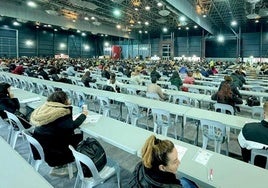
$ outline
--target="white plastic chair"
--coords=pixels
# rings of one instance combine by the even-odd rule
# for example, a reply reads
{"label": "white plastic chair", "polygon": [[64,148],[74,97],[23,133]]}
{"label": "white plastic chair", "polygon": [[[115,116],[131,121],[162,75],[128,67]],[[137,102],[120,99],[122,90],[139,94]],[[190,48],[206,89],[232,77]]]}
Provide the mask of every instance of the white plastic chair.
{"label": "white plastic chair", "polygon": [[[253,106],[252,108],[251,106],[252,112],[252,118],[258,119],[258,120],[262,120],[264,117],[264,112],[263,107],[259,106]],[[256,118],[256,114],[258,115],[260,115]]]}
{"label": "white plastic chair", "polygon": [[190,102],[190,98],[186,96],[178,95],[173,95],[173,103],[177,103],[177,100],[179,105],[190,106],[191,105]]}
{"label": "white plastic chair", "polygon": [[146,96],[146,97],[151,99],[160,100],[160,98],[158,94],[154,93],[148,93],[147,91]]}
{"label": "white plastic chair", "polygon": [[228,112],[232,115],[234,115],[234,109],[231,105],[219,103],[215,103],[214,105],[215,111],[219,112],[218,111],[219,109],[221,114],[222,113],[228,114]]}
{"label": "white plastic chair", "polygon": [[[215,111],[218,112],[226,114],[234,115],[234,109],[231,105],[219,103],[215,103],[214,106]],[[228,143],[230,139],[230,127],[226,127],[228,138]]]}
{"label": "white plastic chair", "polygon": [[266,164],[265,169],[268,169],[268,150],[260,149],[252,149],[251,151],[251,155],[250,164],[253,164],[254,166],[255,157],[257,156],[261,156],[266,157]]}
{"label": "white plastic chair", "polygon": [[[114,161],[109,158],[107,158],[107,163],[103,169],[99,172],[98,171],[95,165],[91,159],[87,156],[81,153],[76,151],[72,146],[69,146],[69,147],[73,154],[75,158],[76,165],[77,165],[78,172],[75,183],[74,188],[76,188],[79,180],[83,181],[82,182],[82,188],[91,188],[104,182],[115,174],[117,175],[118,187],[120,188],[120,168],[118,164]],[[87,166],[90,170],[92,174],[92,177],[88,178],[84,176],[81,164],[82,163]]]}
{"label": "white plastic chair", "polygon": [[46,86],[47,88],[47,96],[51,95],[53,92],[54,94],[55,88],[52,86],[48,85]]}
{"label": "white plastic chair", "polygon": [[36,76],[40,79],[44,80],[43,76],[40,75]]}
{"label": "white plastic chair", "polygon": [[3,111],[7,114],[7,118],[10,126],[9,129],[9,131],[7,140],[10,145],[14,150],[16,145],[17,139],[22,132],[22,131],[26,129],[24,127],[20,121],[17,117],[17,116],[12,113],[11,113],[7,111]]}
{"label": "white plastic chair", "polygon": [[[34,168],[38,173],[39,169],[39,168],[41,164],[46,163],[45,160],[45,155],[42,147],[40,143],[33,137],[32,138],[31,131],[34,129],[30,129],[22,131],[22,133],[25,137],[27,139],[30,152],[29,156],[28,161]],[[68,168],[69,178],[71,179],[73,176],[73,172],[72,163],[70,163],[68,164]],[[33,152],[32,147],[34,147],[38,153],[40,157],[40,159],[34,159],[34,155]]]}
{"label": "white plastic chair", "polygon": [[110,115],[110,102],[108,98],[109,97],[98,96],[97,99],[98,99],[100,103],[99,110],[99,114],[101,114],[101,112],[104,116],[109,117]]}
{"label": "white plastic chair", "polygon": [[226,131],[226,126],[223,124],[219,122],[210,120],[202,119],[201,118],[200,123],[201,127],[203,136],[203,144],[202,148],[206,150],[209,139],[214,141],[214,151],[218,153],[220,153],[221,149],[221,144],[224,142],[226,142],[226,153],[227,157],[229,153],[228,145],[228,141]]}
{"label": "white plastic chair", "polygon": [[168,89],[169,89],[173,90],[178,91],[178,87],[174,85],[168,85]]}
{"label": "white plastic chair", "polygon": [[162,109],[158,109],[152,108],[152,112],[154,125],[154,133],[156,133],[160,134],[160,129],[162,135],[167,136],[168,130],[171,127],[175,128],[174,129],[174,136],[176,140],[177,138],[177,130],[175,124],[171,120],[170,112]]}
{"label": "white plastic chair", "polygon": [[188,88],[188,92],[191,93],[193,93],[200,94],[200,93],[199,89],[195,88]]}
{"label": "white plastic chair", "polygon": [[254,86],[256,87],[252,87],[251,90],[251,91],[258,92],[265,92],[266,90],[264,87],[260,86]]}
{"label": "white plastic chair", "polygon": [[85,87],[85,84],[83,82],[79,81],[77,81],[77,85],[80,86]]}
{"label": "white plastic chair", "polygon": [[[130,121],[132,125],[137,126],[137,123],[138,119],[145,117],[141,112],[138,105],[130,102],[125,101],[125,106],[127,107],[128,115],[127,113],[126,123],[130,123],[128,122]],[[148,125],[147,128],[148,130]]]}
{"label": "white plastic chair", "polygon": [[126,88],[127,92],[127,94],[136,95],[137,95],[137,89],[135,88]]}

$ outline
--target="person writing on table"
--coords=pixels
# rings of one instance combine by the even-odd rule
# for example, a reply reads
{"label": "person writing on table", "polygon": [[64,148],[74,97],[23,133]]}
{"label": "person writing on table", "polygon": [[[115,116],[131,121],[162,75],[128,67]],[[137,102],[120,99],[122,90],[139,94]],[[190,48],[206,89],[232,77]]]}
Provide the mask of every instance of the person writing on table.
{"label": "person writing on table", "polygon": [[[30,118],[31,123],[35,126],[33,137],[37,139],[43,148],[45,156],[45,160],[50,166],[54,167],[50,173],[52,175],[61,176],[68,175],[68,170],[66,164],[75,161],[71,151],[67,146],[71,145],[76,148],[79,142],[83,140],[83,134],[74,134],[74,130],[80,126],[86,118],[88,111],[83,111],[80,116],[73,120],[72,111],[72,107],[66,93],[62,91],[56,91],[49,96],[46,103],[41,106],[33,111]],[[38,160],[38,155],[34,153],[34,158]]]}
{"label": "person writing on table", "polygon": [[[268,101],[266,101],[263,106],[264,112],[264,119],[260,122],[246,123],[238,136],[238,141],[240,145],[243,159],[245,162],[249,162],[251,157],[251,150],[254,149],[268,149]],[[265,157],[260,156],[256,156],[254,163],[256,165],[264,168],[266,163],[268,162]]]}
{"label": "person writing on table", "polygon": [[129,184],[131,188],[180,188],[178,187],[187,188],[194,188],[199,187],[195,183],[185,178],[176,179],[177,170],[180,164],[180,162],[178,158],[178,154],[177,150],[172,142],[168,140],[162,140],[158,139],[153,135],[146,140],[145,144],[142,149],[142,161],[138,163],[133,174],[133,176],[130,181]]}

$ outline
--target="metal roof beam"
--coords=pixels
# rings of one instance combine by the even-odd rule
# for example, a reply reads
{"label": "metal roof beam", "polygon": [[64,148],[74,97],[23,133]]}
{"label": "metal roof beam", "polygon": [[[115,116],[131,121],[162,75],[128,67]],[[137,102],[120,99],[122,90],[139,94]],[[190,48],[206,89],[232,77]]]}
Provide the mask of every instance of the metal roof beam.
{"label": "metal roof beam", "polygon": [[201,27],[207,31],[212,34],[216,34],[217,33],[212,26],[212,24],[207,21],[209,20],[207,20],[200,15],[197,14],[194,7],[186,0],[165,0],[165,2],[169,4],[167,5],[171,7],[178,13],[180,12],[189,18],[196,23]]}
{"label": "metal roof beam", "polygon": [[8,2],[1,2],[0,11],[1,15],[13,18],[18,18],[23,20],[30,21],[38,22],[66,28],[74,29],[91,32],[93,34],[97,34],[97,33],[110,35],[113,36],[117,36],[127,38],[136,38],[136,36],[132,34],[132,35],[127,34],[129,33],[123,32],[121,31],[108,25],[103,24],[99,26],[96,26],[86,21],[82,20],[77,20],[75,23],[70,20],[69,20],[62,16],[55,16],[45,13],[45,11],[35,10],[31,9],[27,7],[20,7]]}

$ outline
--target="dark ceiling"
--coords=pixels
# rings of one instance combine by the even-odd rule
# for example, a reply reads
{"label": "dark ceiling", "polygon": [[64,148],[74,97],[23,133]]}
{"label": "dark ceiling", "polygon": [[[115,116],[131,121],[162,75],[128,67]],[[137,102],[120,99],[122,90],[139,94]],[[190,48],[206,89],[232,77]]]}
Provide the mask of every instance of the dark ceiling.
{"label": "dark ceiling", "polygon": [[[205,33],[211,33],[215,35],[220,33],[225,34],[234,34],[238,32],[239,26],[243,32],[259,32],[261,27],[265,32],[268,26],[268,0],[31,0],[38,5],[34,8],[29,8],[26,4],[30,1],[22,0],[0,0],[1,4],[0,11],[0,15],[15,18],[20,22],[27,22],[34,25],[39,24],[40,27],[45,24],[57,25],[65,29],[78,29],[83,31],[89,31],[94,34],[106,34],[110,35],[134,38],[140,35],[155,37],[159,37],[164,27],[168,28],[168,33],[173,32],[177,35],[201,35],[203,29]],[[237,20],[237,26],[230,26],[232,20]],[[116,9],[120,11],[120,16],[113,15]],[[185,16],[186,20],[181,20],[181,16]],[[162,2],[162,7],[157,4]],[[146,10],[147,5],[151,10]],[[89,20],[84,20],[86,16]],[[255,23],[256,19],[260,22]],[[148,25],[144,24],[148,21]]]}

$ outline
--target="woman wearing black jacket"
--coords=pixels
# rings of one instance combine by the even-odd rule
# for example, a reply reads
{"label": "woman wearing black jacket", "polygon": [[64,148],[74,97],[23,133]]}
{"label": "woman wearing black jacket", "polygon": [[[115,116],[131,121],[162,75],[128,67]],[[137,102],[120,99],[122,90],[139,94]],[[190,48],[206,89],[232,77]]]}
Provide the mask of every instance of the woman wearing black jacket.
{"label": "woman wearing black jacket", "polygon": [[198,186],[193,182],[188,179],[184,178],[177,179],[176,176],[177,170],[179,166],[180,162],[178,158],[178,154],[177,150],[172,142],[168,140],[162,140],[158,139],[153,135],[147,139],[145,144],[142,149],[142,162],[138,163],[136,167],[132,177],[129,183],[129,188],[197,188]]}
{"label": "woman wearing black jacket", "polygon": [[[81,115],[73,121],[72,112],[72,107],[67,96],[65,92],[60,91],[56,91],[48,97],[47,102],[32,112],[30,120],[35,127],[33,135],[39,142],[43,148],[45,155],[45,161],[51,166],[56,168],[52,169],[51,175],[68,175],[66,165],[74,160],[72,153],[67,146],[71,145],[76,148],[78,144],[83,138],[83,134],[74,134],[74,130],[80,126],[86,118],[88,111],[83,111]],[[38,158],[38,154],[33,157]]]}
{"label": "woman wearing black jacket", "polygon": [[7,83],[0,83],[0,117],[3,119],[7,118],[7,116],[5,112],[3,111],[5,110],[9,112],[14,113],[17,111],[15,110],[19,110],[20,106],[18,99],[14,97],[13,93],[11,93],[10,89],[11,85]]}

